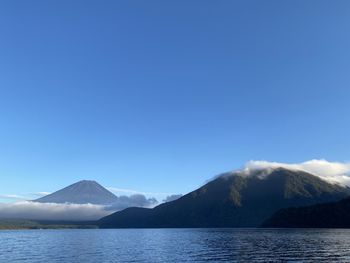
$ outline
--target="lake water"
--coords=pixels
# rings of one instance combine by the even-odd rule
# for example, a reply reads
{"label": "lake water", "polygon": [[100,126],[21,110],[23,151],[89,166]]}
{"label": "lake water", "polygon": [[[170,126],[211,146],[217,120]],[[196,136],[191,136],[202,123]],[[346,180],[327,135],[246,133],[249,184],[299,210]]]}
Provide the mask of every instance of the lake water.
{"label": "lake water", "polygon": [[160,262],[279,262],[332,262],[336,261],[343,262],[350,262],[350,230],[336,229],[140,229],[110,230],[88,229],[86,230],[48,230],[0,231],[0,262],[97,262],[145,262],[149,263]]}

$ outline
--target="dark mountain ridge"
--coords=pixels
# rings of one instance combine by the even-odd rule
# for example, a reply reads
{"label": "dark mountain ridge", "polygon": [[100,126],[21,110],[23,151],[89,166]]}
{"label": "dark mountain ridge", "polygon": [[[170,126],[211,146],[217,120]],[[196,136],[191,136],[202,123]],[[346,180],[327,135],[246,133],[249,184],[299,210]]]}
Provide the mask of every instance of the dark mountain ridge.
{"label": "dark mountain ridge", "polygon": [[249,176],[239,172],[220,176],[202,187],[174,201],[162,204],[152,209],[140,208],[128,208],[103,218],[98,223],[101,228],[156,228],[179,227],[254,227],[259,226],[275,212],[280,209],[292,206],[302,206],[339,200],[349,195],[349,189],[335,184],[331,184],[318,177],[302,171],[296,171],[278,168],[270,171],[260,170]]}
{"label": "dark mountain ridge", "polygon": [[273,214],[272,217],[265,221],[262,225],[264,227],[273,227],[296,228],[350,228],[350,199],[349,197],[336,202],[318,204],[310,206],[302,207],[293,207],[280,210]]}

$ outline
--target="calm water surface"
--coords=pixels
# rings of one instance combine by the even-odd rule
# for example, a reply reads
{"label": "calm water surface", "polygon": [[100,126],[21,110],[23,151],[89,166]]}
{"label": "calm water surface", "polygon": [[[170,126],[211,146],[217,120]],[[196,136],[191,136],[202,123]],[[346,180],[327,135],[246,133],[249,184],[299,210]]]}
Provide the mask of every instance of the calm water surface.
{"label": "calm water surface", "polygon": [[189,229],[143,229],[121,230],[104,230],[93,229],[89,230],[36,230],[14,231],[0,231],[0,262],[123,262],[211,262],[350,262],[350,230],[334,229]]}

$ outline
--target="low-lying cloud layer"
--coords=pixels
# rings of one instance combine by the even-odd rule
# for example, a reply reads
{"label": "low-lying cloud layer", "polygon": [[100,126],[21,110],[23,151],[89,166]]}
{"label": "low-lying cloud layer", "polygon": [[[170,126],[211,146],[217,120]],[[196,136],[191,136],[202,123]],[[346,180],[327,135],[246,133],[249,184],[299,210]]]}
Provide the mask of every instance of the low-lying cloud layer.
{"label": "low-lying cloud layer", "polygon": [[[43,203],[23,200],[12,203],[0,203],[0,218],[22,219],[43,220],[56,220],[79,221],[97,220],[114,212],[130,207],[153,207],[159,202],[154,198],[147,198],[143,195],[139,194],[135,194],[130,196],[119,196],[116,202],[110,205],[79,204],[63,203]],[[13,199],[19,199],[16,195]],[[13,195],[5,195],[7,197]]]}
{"label": "low-lying cloud layer", "polygon": [[343,185],[350,186],[350,163],[340,162],[330,162],[323,159],[319,160],[315,159],[306,162],[290,164],[284,163],[273,162],[263,161],[251,161],[247,162],[241,171],[247,174],[251,174],[253,172],[258,170],[273,169],[280,167],[292,170],[299,170],[307,172],[317,176],[329,182],[333,183],[337,183]]}
{"label": "low-lying cloud layer", "polygon": [[4,218],[27,219],[44,220],[96,220],[111,213],[112,211],[105,210],[105,206],[88,204],[69,204],[47,203],[43,203],[28,201],[21,201],[13,203],[0,203],[0,217]]}

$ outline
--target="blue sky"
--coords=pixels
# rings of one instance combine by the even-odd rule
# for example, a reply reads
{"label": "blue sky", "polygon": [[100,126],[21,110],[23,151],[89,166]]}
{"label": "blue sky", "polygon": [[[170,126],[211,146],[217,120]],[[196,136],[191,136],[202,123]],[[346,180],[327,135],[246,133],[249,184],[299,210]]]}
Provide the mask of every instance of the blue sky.
{"label": "blue sky", "polygon": [[82,179],[93,179],[108,187],[124,188],[149,193],[185,193],[199,186],[216,174],[241,167],[248,160],[265,160],[291,163],[323,158],[332,161],[349,161],[350,135],[349,113],[350,89],[350,22],[349,1],[153,1],[1,1],[0,7],[0,194],[24,195],[45,191],[51,192]]}

